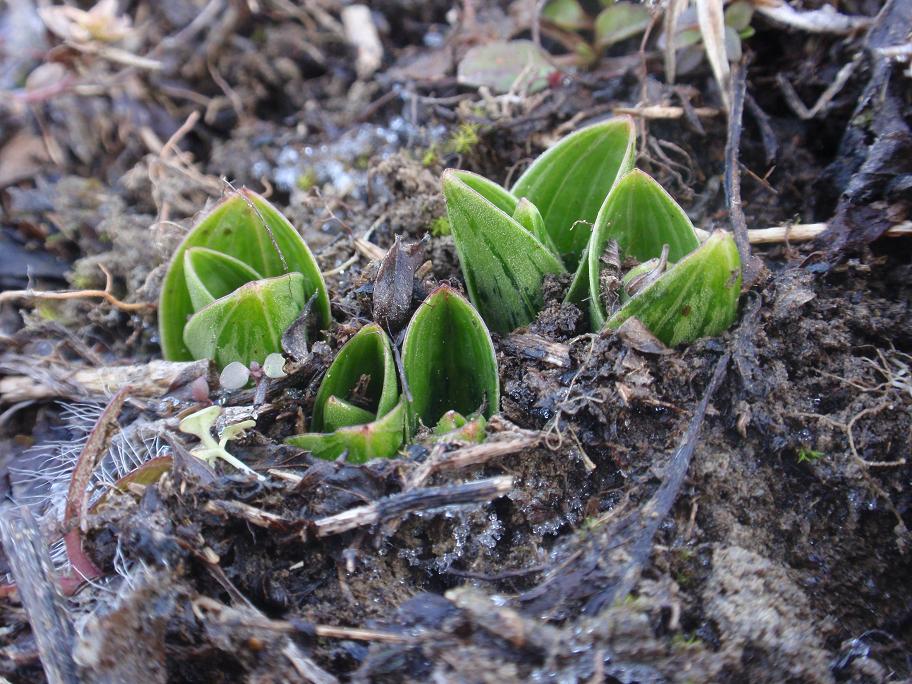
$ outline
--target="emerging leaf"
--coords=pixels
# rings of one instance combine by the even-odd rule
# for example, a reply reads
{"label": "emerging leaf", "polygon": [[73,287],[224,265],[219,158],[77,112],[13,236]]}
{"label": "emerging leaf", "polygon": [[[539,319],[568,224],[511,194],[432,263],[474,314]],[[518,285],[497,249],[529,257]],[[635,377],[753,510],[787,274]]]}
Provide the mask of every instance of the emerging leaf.
{"label": "emerging leaf", "polygon": [[[193,360],[195,353],[186,342],[184,329],[193,314],[240,289],[248,283],[293,274],[297,275],[295,288],[304,292],[298,311],[314,292],[317,296],[315,307],[319,327],[326,327],[330,320],[329,300],[321,273],[307,246],[285,217],[263,198],[247,189],[242,189],[225,199],[199,221],[175,252],[164,281],[159,306],[159,327],[163,356],[170,360]],[[219,362],[253,360],[262,362],[265,355],[254,359],[250,350],[241,350],[236,357],[221,356]],[[248,332],[239,335],[253,340],[257,333]],[[281,351],[277,343],[265,353]],[[254,324],[241,321],[239,325],[248,327]]]}
{"label": "emerging leaf", "polygon": [[326,459],[335,459],[347,451],[347,462],[359,464],[375,458],[388,458],[394,456],[403,442],[404,436],[407,410],[403,399],[393,409],[374,422],[341,428],[329,433],[309,433],[287,438],[286,443],[308,450],[316,457]]}
{"label": "emerging leaf", "polygon": [[531,203],[528,199],[523,198],[517,203],[513,214],[513,218],[524,227],[555,255],[559,252],[546,228],[540,213],[535,205]]}
{"label": "emerging leaf", "polygon": [[[535,160],[516,182],[511,191],[515,198],[525,197],[537,207],[561,259],[569,269],[576,269],[590,236],[591,227],[608,193],[622,175],[634,167],[635,155],[635,129],[632,119],[626,117],[612,119],[585,127],[559,140]],[[500,207],[511,214],[515,211]]]}
{"label": "emerging leaf", "polygon": [[724,231],[715,231],[701,246],[680,261],[656,281],[634,296],[606,322],[608,327],[618,329],[628,318],[635,317],[659,340],[667,346],[673,346],[703,337],[716,335],[727,329],[735,321],[742,280],[740,258],[733,237]]}
{"label": "emerging leaf", "polygon": [[[399,396],[395,362],[389,340],[385,332],[376,324],[370,324],[363,327],[342,347],[328,370],[317,392],[311,424],[311,431],[321,432],[327,430],[325,412],[327,403],[332,399],[367,412],[370,420],[386,414],[396,405]],[[337,404],[334,408],[337,416],[341,407]],[[349,411],[350,416],[356,415]]]}
{"label": "emerging leaf", "polygon": [[405,407],[399,398],[398,381],[393,353],[387,334],[376,324],[370,324],[363,327],[341,348],[322,381],[316,397],[311,425],[312,432],[288,438],[287,443],[310,450],[316,457],[334,459],[346,451],[349,462],[360,463],[372,458],[393,456],[404,441]]}
{"label": "emerging leaf", "polygon": [[402,362],[411,398],[409,417],[413,429],[420,422],[427,426],[434,426],[451,410],[465,415],[480,412],[488,418],[499,409],[499,381],[495,350],[484,322],[475,309],[457,291],[443,284],[428,296],[416,312],[406,331],[402,352]]}
{"label": "emerging leaf", "polygon": [[222,368],[235,360],[247,366],[253,361],[262,362],[270,354],[281,348],[281,335],[295,320],[307,301],[305,277],[299,273],[289,273],[283,276],[253,281],[243,285],[229,295],[216,300],[193,315],[184,327],[184,344],[194,358],[211,358]]}
{"label": "emerging leaf", "polygon": [[651,18],[648,8],[643,5],[621,0],[610,5],[599,14],[595,22],[596,45],[600,48],[604,48],[642,33],[650,23]]}
{"label": "emerging leaf", "polygon": [[477,175],[461,171],[447,170],[443,175],[442,181],[450,224],[470,298],[492,329],[498,332],[508,332],[531,321],[543,305],[541,286],[545,274],[565,272],[558,258],[528,230],[511,216],[518,204],[514,199],[508,214],[504,208],[511,196],[505,191],[491,191],[496,185]]}
{"label": "emerging leaf", "polygon": [[433,431],[432,442],[456,442],[479,443],[484,442],[487,421],[483,416],[476,414],[468,419],[456,411],[449,411],[441,417]]}
{"label": "emerging leaf", "polygon": [[664,245],[669,245],[668,260],[677,262],[698,247],[699,241],[687,215],[658,183],[642,171],[633,170],[622,178],[609,194],[597,217],[588,254],[589,270],[589,308],[594,329],[600,329],[604,323],[606,313],[603,309],[599,295],[600,259],[610,239],[616,240],[623,255],[632,257],[642,262],[660,256]]}

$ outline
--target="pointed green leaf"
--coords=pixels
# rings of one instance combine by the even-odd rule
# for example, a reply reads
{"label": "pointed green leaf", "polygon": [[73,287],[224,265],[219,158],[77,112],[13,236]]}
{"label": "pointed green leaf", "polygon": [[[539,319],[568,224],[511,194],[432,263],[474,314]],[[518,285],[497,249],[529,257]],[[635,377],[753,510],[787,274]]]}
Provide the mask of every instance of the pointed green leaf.
{"label": "pointed green leaf", "polygon": [[543,305],[541,286],[545,273],[564,273],[563,265],[538,239],[510,216],[465,182],[466,173],[447,170],[443,175],[442,181],[451,228],[470,297],[492,329],[499,332],[508,332],[531,321]]}
{"label": "pointed green leaf", "polygon": [[517,181],[511,191],[516,198],[526,197],[538,208],[561,258],[569,269],[576,269],[591,234],[591,227],[605,198],[619,177],[631,169],[635,160],[635,131],[633,121],[627,117],[604,121],[581,129],[561,139],[536,159]]}
{"label": "pointed green leaf", "polygon": [[330,396],[323,406],[323,427],[328,432],[341,428],[369,423],[376,418],[376,414],[353,404],[340,399],[334,396]]}
{"label": "pointed green leaf", "polygon": [[347,461],[358,465],[374,458],[388,458],[394,456],[404,441],[406,416],[406,408],[404,398],[393,409],[377,420],[370,423],[341,428],[329,433],[309,433],[287,438],[286,443],[311,451],[315,457],[326,459],[334,459],[347,451]]}
{"label": "pointed green leaf", "polygon": [[604,48],[642,33],[650,23],[651,17],[648,8],[643,5],[621,0],[607,7],[596,18],[595,25],[596,45],[600,48]]}
{"label": "pointed green leaf", "polygon": [[598,330],[603,324],[605,316],[599,295],[600,258],[609,240],[617,240],[622,256],[631,256],[642,262],[660,255],[664,244],[669,244],[668,260],[674,262],[679,261],[699,245],[692,223],[681,208],[656,181],[640,170],[633,170],[622,178],[609,194],[597,217],[588,254],[589,272],[589,304],[593,327]]}
{"label": "pointed green leaf", "polygon": [[189,294],[195,310],[198,310],[233,291],[245,283],[263,278],[260,274],[239,260],[229,255],[206,248],[196,247],[187,250],[184,254],[184,266]]}
{"label": "pointed green leaf", "polygon": [[558,254],[558,250],[546,228],[540,213],[535,205],[525,198],[522,198],[517,204],[513,213],[513,218],[525,228],[533,235],[554,254]]}
{"label": "pointed green leaf", "polygon": [[262,197],[245,188],[227,197],[202,218],[186,237],[173,256],[163,284],[159,307],[159,327],[163,356],[170,360],[190,360],[195,357],[184,341],[184,326],[197,309],[191,297],[185,266],[185,252],[193,248],[208,248],[239,260],[265,279],[296,272],[302,276],[306,302],[312,294],[317,293],[316,310],[320,328],[328,326],[330,319],[329,299],[321,273],[308,247],[286,218]]}
{"label": "pointed green leaf", "polygon": [[290,273],[284,276],[259,280],[245,284],[230,294],[213,302],[193,315],[183,329],[184,343],[193,358],[211,358],[221,367],[235,361],[248,365],[254,360],[261,364],[268,354],[281,351],[281,335],[296,319],[306,303],[307,294],[305,277],[299,273]]}
{"label": "pointed green leaf", "polygon": [[480,175],[466,171],[451,169],[452,174],[493,204],[499,209],[505,213],[512,216],[516,210],[519,199],[498,184]]}
{"label": "pointed green leaf", "polygon": [[495,351],[489,333],[477,311],[453,288],[442,285],[429,295],[416,312],[407,328],[402,349],[402,363],[411,396],[410,423],[415,427],[419,419],[425,426],[433,426],[449,411],[456,411],[465,415],[477,412],[483,407],[483,413],[487,418],[499,410],[499,380]]}
{"label": "pointed green leaf", "polygon": [[657,338],[669,347],[695,340],[702,337],[717,335],[727,329],[735,321],[742,280],[740,258],[732,235],[723,231],[715,231],[704,244],[680,261],[655,282],[633,297],[607,321],[607,326],[616,329],[628,318],[635,317]]}
{"label": "pointed green leaf", "polygon": [[459,442],[480,443],[484,441],[487,421],[483,416],[477,414],[467,419],[461,414],[455,411],[448,411],[439,421],[433,432],[432,442]]}
{"label": "pointed green leaf", "polygon": [[399,396],[395,362],[389,338],[378,324],[370,324],[361,328],[339,351],[326,373],[316,395],[311,428],[315,432],[325,432],[335,429],[327,423],[328,418],[324,416],[325,405],[332,397],[350,404],[353,392],[357,389],[361,397],[369,407],[366,411],[371,414],[367,422],[390,411],[397,403]]}

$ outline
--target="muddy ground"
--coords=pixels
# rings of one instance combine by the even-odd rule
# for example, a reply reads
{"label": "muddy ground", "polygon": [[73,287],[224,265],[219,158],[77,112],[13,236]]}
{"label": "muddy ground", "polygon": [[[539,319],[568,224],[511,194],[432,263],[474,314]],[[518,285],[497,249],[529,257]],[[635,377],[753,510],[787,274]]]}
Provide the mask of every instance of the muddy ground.
{"label": "muddy ground", "polygon": [[[155,304],[166,259],[206,204],[244,184],[269,196],[303,234],[327,273],[335,323],[326,338],[298,351],[290,378],[271,385],[253,432],[233,452],[268,477],[263,483],[195,464],[175,423],[201,399],[184,379],[170,393],[130,398],[117,418],[132,447],[109,451],[98,487],[131,464],[168,454],[175,464],[158,483],[107,496],[85,516],[86,551],[104,575],[61,603],[57,653],[84,681],[643,682],[893,682],[912,678],[912,334],[910,238],[881,236],[907,219],[912,197],[912,82],[904,64],[877,51],[908,39],[912,10],[902,2],[840,1],[839,13],[877,19],[850,33],[809,33],[756,16],[744,45],[747,95],[739,157],[743,211],[748,228],[828,221],[830,230],[812,243],[754,246],[760,261],[731,332],[659,355],[639,352],[611,333],[589,334],[582,311],[560,302],[564,283],[549,283],[549,304],[523,337],[495,337],[503,399],[484,448],[411,446],[398,458],[358,466],[322,461],[280,443],[299,429],[334,351],[371,317],[370,289],[378,266],[362,239],[384,252],[398,235],[414,241],[429,233],[430,272],[415,284],[414,306],[436,281],[463,287],[452,239],[441,233],[440,171],[456,165],[505,182],[558,136],[624,108],[658,104],[684,107],[681,118],[640,121],[640,166],[655,176],[703,228],[733,228],[724,188],[728,123],[706,60],[667,86],[660,50],[635,38],[615,45],[587,70],[566,66],[567,48],[547,30],[540,40],[565,63],[543,93],[506,98],[457,83],[454,68],[470,46],[500,38],[532,36],[526,4],[383,1],[371,5],[385,52],[376,71],[359,77],[337,2],[122,2],[134,28],[121,47],[153,64],[65,42],[45,29],[30,1],[4,8],[0,167],[0,288],[102,289],[107,268],[119,302]],[[6,517],[29,504],[49,544],[56,541],[73,461],[118,385],[91,391],[73,372],[159,359],[154,308],[127,309],[86,297],[62,301],[26,297],[0,303],[0,465]],[[0,599],[0,673],[11,682],[43,681],[41,641],[7,580]],[[851,62],[852,71],[817,115],[803,119],[783,93],[786,79],[809,107]],[[226,392],[209,376],[210,399],[249,414],[253,393]],[[332,515],[373,504],[365,525],[327,530]],[[51,546],[60,576],[70,573],[59,543]]]}

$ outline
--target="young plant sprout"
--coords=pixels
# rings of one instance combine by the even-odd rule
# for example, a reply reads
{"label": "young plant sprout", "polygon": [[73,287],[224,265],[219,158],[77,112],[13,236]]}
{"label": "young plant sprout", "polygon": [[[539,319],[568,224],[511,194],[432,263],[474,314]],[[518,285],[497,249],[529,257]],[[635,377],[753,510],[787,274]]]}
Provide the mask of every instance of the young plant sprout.
{"label": "young plant sprout", "polygon": [[282,333],[298,318],[310,298],[315,295],[316,326],[324,329],[330,322],[329,300],[322,275],[307,245],[283,215],[262,197],[246,189],[242,189],[223,200],[192,229],[174,254],[163,284],[159,307],[159,328],[164,358],[175,361],[211,358],[223,369],[234,361],[247,366],[252,362],[262,363],[268,354],[279,352]]}
{"label": "young plant sprout", "polygon": [[[596,330],[606,325],[616,329],[628,319],[635,316],[660,342],[670,346],[721,333],[730,326],[736,317],[741,285],[741,263],[733,237],[723,231],[716,231],[701,246],[689,218],[654,179],[635,169],[623,177],[608,195],[595,223],[589,250],[589,307],[592,326]],[[606,284],[616,277],[619,257],[632,258],[641,263],[622,278],[617,300],[604,291]]]}
{"label": "young plant sprout", "polygon": [[[619,327],[632,316],[663,343],[670,346],[723,332],[735,319],[741,283],[741,262],[732,236],[718,230],[701,246],[691,221],[673,199],[647,174],[631,168],[635,143],[632,123],[626,118],[589,126],[561,140],[535,160],[509,192],[485,178],[463,171],[446,170],[442,180],[450,222],[469,295],[492,330],[504,333],[531,322],[543,305],[541,286],[545,274],[577,269],[565,299],[588,307],[593,330]],[[623,266],[632,259],[639,264],[625,275]]]}
{"label": "young plant sprout", "polygon": [[255,421],[247,420],[227,426],[221,431],[218,442],[212,435],[212,429],[222,412],[222,407],[214,405],[191,414],[183,419],[179,425],[180,432],[196,436],[202,444],[189,452],[212,467],[217,459],[222,459],[237,469],[254,476],[261,480],[265,479],[227,451],[226,446],[228,442],[241,436],[245,430],[255,426]]}
{"label": "young plant sprout", "polygon": [[409,404],[409,423],[413,432],[421,424],[434,428],[439,435],[466,426],[466,420],[463,416],[491,416],[499,410],[499,378],[495,352],[490,335],[480,315],[463,296],[446,284],[433,291],[417,310],[407,328],[402,350],[402,363],[411,396]]}
{"label": "young plant sprout", "polygon": [[470,299],[494,331],[504,333],[531,322],[543,304],[541,287],[545,274],[577,270],[571,293],[573,298],[581,300],[585,294],[587,261],[583,254],[589,241],[592,225],[606,196],[619,177],[633,167],[635,140],[633,122],[627,117],[591,125],[563,138],[537,158],[509,191],[483,177],[464,171],[446,170],[442,181],[449,219]]}
{"label": "young plant sprout", "polygon": [[395,362],[389,338],[378,324],[369,324],[360,329],[339,351],[323,379],[317,393],[311,423],[312,432],[291,437],[285,442],[311,451],[316,457],[332,459],[347,451],[348,462],[361,463],[373,458],[394,456],[405,439],[405,406],[400,396]]}

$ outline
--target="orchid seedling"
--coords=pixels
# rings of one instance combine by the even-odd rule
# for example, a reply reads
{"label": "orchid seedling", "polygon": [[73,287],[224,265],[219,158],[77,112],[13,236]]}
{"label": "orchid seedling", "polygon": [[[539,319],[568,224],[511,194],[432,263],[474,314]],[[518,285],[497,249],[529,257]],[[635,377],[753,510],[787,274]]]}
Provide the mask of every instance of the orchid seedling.
{"label": "orchid seedling", "polygon": [[[636,318],[663,344],[670,346],[721,333],[731,325],[736,317],[741,285],[741,267],[740,258],[732,234],[716,230],[702,245],[686,214],[658,183],[642,171],[634,170],[623,177],[609,194],[596,220],[588,253],[589,265],[589,312],[593,329],[618,328],[629,318]],[[632,258],[641,263],[622,277],[617,297],[606,296],[606,270],[617,270],[621,258]]]}
{"label": "orchid seedling", "polygon": [[509,191],[489,180],[469,172],[450,169],[444,172],[442,182],[450,224],[470,299],[492,330],[503,334],[532,321],[543,305],[542,282],[546,275],[575,271],[576,275],[567,298],[579,302],[585,297],[588,263],[584,255],[591,233],[591,227],[606,196],[619,178],[633,167],[635,148],[634,125],[628,117],[598,123],[575,132],[558,141],[535,160]]}
{"label": "orchid seedling", "polygon": [[266,479],[254,471],[226,450],[227,443],[241,436],[245,430],[254,427],[256,423],[254,420],[247,420],[227,426],[221,431],[217,442],[212,434],[212,429],[222,412],[222,407],[214,405],[189,415],[180,422],[179,427],[180,431],[197,437],[202,444],[189,452],[194,456],[205,462],[212,467],[217,459],[223,460],[238,470],[254,476],[261,480]]}
{"label": "orchid seedling", "polygon": [[340,350],[324,376],[316,395],[309,433],[297,435],[286,440],[289,444],[310,450],[318,458],[332,459],[346,452],[349,462],[361,463],[373,458],[394,456],[404,441],[406,408],[400,397],[395,361],[389,337],[378,324],[369,324],[360,329]]}
{"label": "orchid seedling", "polygon": [[402,364],[411,397],[409,403],[409,424],[413,432],[422,424],[435,430],[438,435],[465,426],[465,416],[478,415],[489,417],[499,410],[499,381],[496,355],[490,335],[481,316],[461,294],[447,285],[441,285],[428,296],[415,313],[406,330],[402,351]]}
{"label": "orchid seedling", "polygon": [[[532,321],[543,305],[542,284],[545,275],[576,270],[565,300],[588,307],[592,329],[619,328],[628,318],[635,318],[661,343],[671,346],[720,333],[730,326],[736,315],[741,283],[741,263],[732,235],[717,230],[701,245],[691,222],[674,200],[647,174],[631,168],[635,139],[630,119],[617,119],[587,127],[562,139],[535,160],[509,192],[485,178],[463,171],[446,170],[442,180],[453,236],[470,297],[491,329],[503,334]],[[626,276],[621,266],[631,260],[640,263]]]}
{"label": "orchid seedling", "polygon": [[302,313],[311,297],[315,297],[315,327],[325,330],[330,320],[329,300],[323,277],[307,245],[284,216],[263,198],[245,188],[229,196],[204,216],[190,232],[175,252],[164,281],[159,306],[159,328],[164,358],[177,361],[211,358],[221,369],[236,361],[248,367],[253,362],[261,363],[269,354],[281,352],[281,335]]}

